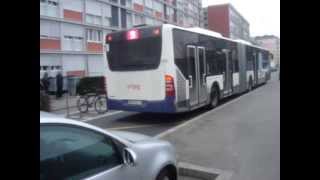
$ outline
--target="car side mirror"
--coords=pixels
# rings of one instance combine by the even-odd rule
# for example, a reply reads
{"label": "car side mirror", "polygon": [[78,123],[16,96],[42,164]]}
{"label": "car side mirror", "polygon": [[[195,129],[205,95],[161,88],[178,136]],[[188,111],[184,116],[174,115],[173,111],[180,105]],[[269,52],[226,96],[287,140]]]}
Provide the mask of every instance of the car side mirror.
{"label": "car side mirror", "polygon": [[131,149],[126,148],[123,150],[123,154],[122,154],[123,156],[124,164],[129,166],[133,166],[132,167],[136,165],[136,160],[137,158],[136,153],[131,150]]}

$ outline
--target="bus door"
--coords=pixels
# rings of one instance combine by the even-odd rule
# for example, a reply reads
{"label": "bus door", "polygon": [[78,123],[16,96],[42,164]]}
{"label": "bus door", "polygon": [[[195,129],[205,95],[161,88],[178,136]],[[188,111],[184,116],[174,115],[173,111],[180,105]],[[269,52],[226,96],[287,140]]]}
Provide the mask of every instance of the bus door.
{"label": "bus door", "polygon": [[225,65],[224,82],[224,93],[223,91],[224,96],[226,96],[232,93],[233,85],[233,69],[232,71],[233,66],[230,55],[230,51],[226,49],[223,50],[223,51],[225,55]]}
{"label": "bus door", "polygon": [[193,106],[198,104],[199,102],[198,93],[199,95],[198,88],[197,79],[199,78],[198,75],[200,75],[196,72],[198,71],[196,57],[196,47],[191,45],[188,45],[187,48],[187,57],[188,71],[189,89],[189,100],[190,106]]}
{"label": "bus door", "polygon": [[203,47],[197,47],[197,51],[198,65],[199,68],[198,69],[199,78],[198,82],[199,92],[199,103],[202,103],[207,101],[208,96],[206,80],[206,63],[205,48]]}

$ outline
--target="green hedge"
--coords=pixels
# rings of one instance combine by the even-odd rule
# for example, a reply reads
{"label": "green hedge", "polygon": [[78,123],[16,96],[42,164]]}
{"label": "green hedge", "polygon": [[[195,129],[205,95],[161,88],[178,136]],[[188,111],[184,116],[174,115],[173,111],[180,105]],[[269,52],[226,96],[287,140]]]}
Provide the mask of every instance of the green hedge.
{"label": "green hedge", "polygon": [[87,93],[95,93],[104,94],[106,93],[105,84],[105,80],[103,76],[98,76],[100,77],[87,77],[81,78],[77,86],[77,94],[82,95],[86,94]]}

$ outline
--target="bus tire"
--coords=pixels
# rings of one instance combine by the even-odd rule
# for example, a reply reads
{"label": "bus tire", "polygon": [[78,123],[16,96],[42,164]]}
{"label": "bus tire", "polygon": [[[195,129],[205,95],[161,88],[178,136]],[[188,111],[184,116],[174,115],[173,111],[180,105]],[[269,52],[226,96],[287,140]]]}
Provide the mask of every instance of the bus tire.
{"label": "bus tire", "polygon": [[211,90],[210,95],[210,102],[208,106],[209,109],[212,109],[216,107],[219,103],[220,98],[219,97],[219,87],[218,89],[217,85],[214,85]]}

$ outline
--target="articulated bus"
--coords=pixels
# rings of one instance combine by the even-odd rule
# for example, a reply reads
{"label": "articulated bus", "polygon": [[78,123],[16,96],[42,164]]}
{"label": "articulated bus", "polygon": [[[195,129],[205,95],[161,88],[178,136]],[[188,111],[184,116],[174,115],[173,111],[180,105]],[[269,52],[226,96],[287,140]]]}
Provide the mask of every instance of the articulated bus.
{"label": "articulated bus", "polygon": [[107,101],[109,110],[119,110],[141,112],[174,113],[190,111],[205,106],[212,108],[218,105],[219,101],[223,98],[250,90],[254,87],[267,82],[270,76],[269,70],[271,54],[267,50],[254,46],[247,42],[225,38],[218,33],[200,28],[184,28],[168,24],[164,24],[160,26],[153,26],[137,27],[123,31],[111,33],[106,36],[106,43],[104,56],[106,64]]}

